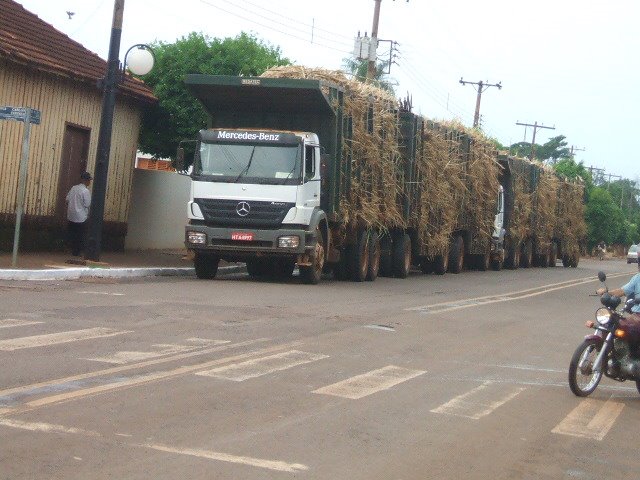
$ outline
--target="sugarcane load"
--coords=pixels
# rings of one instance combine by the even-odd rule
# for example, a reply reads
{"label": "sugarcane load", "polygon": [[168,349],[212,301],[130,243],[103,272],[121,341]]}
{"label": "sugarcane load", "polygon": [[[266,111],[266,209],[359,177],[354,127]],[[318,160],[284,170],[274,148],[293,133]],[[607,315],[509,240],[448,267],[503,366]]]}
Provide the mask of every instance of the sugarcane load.
{"label": "sugarcane load", "polygon": [[[349,79],[340,72],[291,66],[272,68],[259,77],[187,75],[185,84],[208,112],[208,128],[199,132],[189,174],[192,180],[184,245],[193,252],[197,278],[215,278],[219,260],[244,262],[251,277],[288,278],[298,266],[302,282],[316,285],[324,273],[332,272],[335,278],[362,282],[382,276],[406,278],[413,266],[425,273],[458,273],[466,268],[489,269],[554,266],[560,258],[565,266],[577,266],[580,246],[587,232],[582,213],[583,185],[558,178],[549,168],[497,152],[492,142],[480,133],[453,122],[434,122],[412,112],[387,92],[371,85]],[[177,154],[179,167],[185,164],[183,148]]]}

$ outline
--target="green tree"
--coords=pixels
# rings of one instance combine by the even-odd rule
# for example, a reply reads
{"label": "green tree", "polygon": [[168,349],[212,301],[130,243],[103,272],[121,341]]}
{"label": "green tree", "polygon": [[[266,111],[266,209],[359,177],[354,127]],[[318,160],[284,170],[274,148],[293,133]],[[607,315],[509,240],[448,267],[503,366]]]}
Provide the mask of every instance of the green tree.
{"label": "green tree", "polygon": [[587,223],[588,239],[588,245],[591,250],[598,242],[602,240],[609,244],[620,242],[621,238],[624,234],[624,217],[622,211],[619,206],[615,204],[610,194],[605,188],[599,187],[594,187],[591,191],[586,205],[585,214],[585,218]]}
{"label": "green tree", "polygon": [[560,175],[573,180],[579,178],[584,182],[585,188],[585,196],[588,200],[592,187],[593,189],[593,180],[591,175],[582,162],[577,163],[573,158],[562,158],[553,165],[555,172]]}
{"label": "green tree", "polygon": [[[566,137],[561,135],[549,139],[544,145],[535,144],[534,155],[537,160],[554,164],[560,159],[567,159],[571,158],[570,150],[567,146]],[[529,158],[531,153],[531,143],[527,142],[519,142],[511,145],[510,152],[518,156]]]}
{"label": "green tree", "polygon": [[193,32],[171,44],[162,42],[158,42],[152,45],[156,59],[154,69],[144,77],[145,83],[152,88],[159,102],[155,105],[144,110],[139,143],[139,149],[157,158],[164,157],[174,158],[178,143],[184,139],[193,139],[198,131],[206,126],[207,115],[197,100],[186,90],[183,79],[186,74],[208,74],[256,76],[273,66],[290,64],[289,60],[281,55],[280,49],[264,43],[250,34],[242,33],[234,38],[212,39],[200,33]]}

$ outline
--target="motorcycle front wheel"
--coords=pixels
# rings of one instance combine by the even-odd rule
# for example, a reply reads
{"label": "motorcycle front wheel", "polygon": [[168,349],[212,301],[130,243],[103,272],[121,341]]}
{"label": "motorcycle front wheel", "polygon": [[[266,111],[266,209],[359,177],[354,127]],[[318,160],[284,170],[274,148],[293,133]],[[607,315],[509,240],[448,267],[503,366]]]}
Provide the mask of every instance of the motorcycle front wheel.
{"label": "motorcycle front wheel", "polygon": [[[602,377],[602,368],[597,372],[593,370],[593,364],[600,351],[599,342],[593,339],[587,339],[580,344],[574,353],[571,360],[569,370],[569,383],[571,390],[576,396],[585,397],[591,394],[596,388]],[[605,358],[602,363],[606,362]]]}

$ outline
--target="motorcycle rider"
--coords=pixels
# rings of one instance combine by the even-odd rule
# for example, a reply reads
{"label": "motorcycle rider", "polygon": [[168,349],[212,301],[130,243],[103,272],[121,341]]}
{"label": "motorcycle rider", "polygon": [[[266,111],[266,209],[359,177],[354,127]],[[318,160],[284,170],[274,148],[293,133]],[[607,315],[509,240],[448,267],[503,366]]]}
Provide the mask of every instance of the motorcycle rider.
{"label": "motorcycle rider", "polygon": [[[607,293],[618,297],[625,296],[628,298],[633,298],[640,299],[640,263],[639,261],[638,266],[639,273],[633,276],[631,280],[620,288],[611,290]],[[637,304],[632,307],[632,314],[627,318],[640,322],[640,305]],[[595,292],[601,296],[607,292],[606,288],[600,288]]]}

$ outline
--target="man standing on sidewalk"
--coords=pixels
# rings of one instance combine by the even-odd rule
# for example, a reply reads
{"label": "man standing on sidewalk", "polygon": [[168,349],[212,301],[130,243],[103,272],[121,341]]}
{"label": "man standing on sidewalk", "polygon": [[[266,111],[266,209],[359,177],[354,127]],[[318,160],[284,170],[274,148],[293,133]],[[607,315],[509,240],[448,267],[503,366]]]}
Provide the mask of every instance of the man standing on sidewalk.
{"label": "man standing on sidewalk", "polygon": [[93,177],[87,172],[83,172],[80,177],[81,182],[71,188],[66,197],[67,207],[68,231],[68,239],[72,252],[72,256],[79,256],[84,248],[85,227],[91,201],[91,194],[88,188]]}

